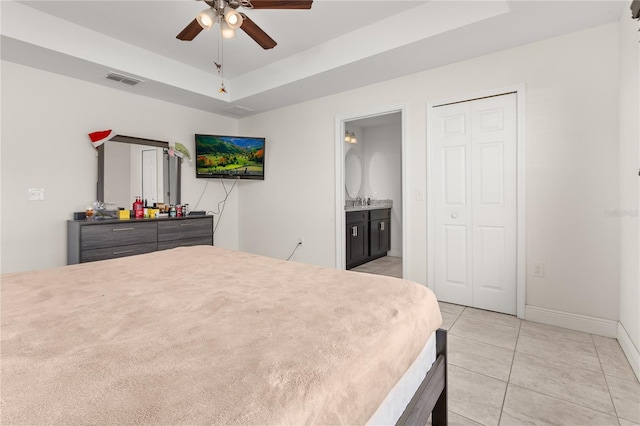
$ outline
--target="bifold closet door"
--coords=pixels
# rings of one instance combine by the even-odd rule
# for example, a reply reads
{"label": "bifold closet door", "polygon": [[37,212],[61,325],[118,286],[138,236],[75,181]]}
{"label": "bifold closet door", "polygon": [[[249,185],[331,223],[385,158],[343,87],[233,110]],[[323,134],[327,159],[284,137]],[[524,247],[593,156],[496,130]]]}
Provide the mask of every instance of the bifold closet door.
{"label": "bifold closet door", "polygon": [[516,215],[517,157],[516,94],[509,94],[433,108],[430,168],[434,223],[433,234],[435,293],[440,300],[510,314],[516,314],[516,254],[517,228]]}

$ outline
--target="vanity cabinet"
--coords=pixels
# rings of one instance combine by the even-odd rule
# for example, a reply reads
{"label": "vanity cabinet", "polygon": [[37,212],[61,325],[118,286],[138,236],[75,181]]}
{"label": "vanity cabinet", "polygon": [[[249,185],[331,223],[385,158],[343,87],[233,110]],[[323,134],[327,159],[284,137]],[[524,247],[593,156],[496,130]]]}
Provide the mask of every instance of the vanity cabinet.
{"label": "vanity cabinet", "polygon": [[152,252],[181,246],[204,245],[213,245],[213,216],[189,216],[180,218],[113,220],[71,220],[67,222],[67,244],[68,264],[74,264],[116,258]]}
{"label": "vanity cabinet", "polygon": [[382,209],[361,210],[346,212],[346,269],[350,269],[380,257],[385,256],[390,249],[390,208]]}
{"label": "vanity cabinet", "polygon": [[366,262],[369,256],[369,231],[368,227],[369,211],[355,211],[346,213],[346,267],[349,269]]}
{"label": "vanity cabinet", "polygon": [[390,209],[382,209],[380,210],[374,210],[370,211],[369,233],[370,249],[370,260],[385,256],[390,249]]}

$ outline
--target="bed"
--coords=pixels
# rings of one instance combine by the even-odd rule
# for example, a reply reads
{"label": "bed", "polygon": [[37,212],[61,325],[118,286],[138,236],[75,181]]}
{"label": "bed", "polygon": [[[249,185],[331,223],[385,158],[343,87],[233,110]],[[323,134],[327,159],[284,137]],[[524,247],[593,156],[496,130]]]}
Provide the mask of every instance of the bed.
{"label": "bed", "polygon": [[439,329],[442,321],[435,296],[426,287],[404,280],[289,262],[211,246],[178,248],[136,256],[2,276],[1,350],[2,370],[1,420],[3,424],[263,424],[425,424],[431,412],[433,424],[446,424],[446,333]]}

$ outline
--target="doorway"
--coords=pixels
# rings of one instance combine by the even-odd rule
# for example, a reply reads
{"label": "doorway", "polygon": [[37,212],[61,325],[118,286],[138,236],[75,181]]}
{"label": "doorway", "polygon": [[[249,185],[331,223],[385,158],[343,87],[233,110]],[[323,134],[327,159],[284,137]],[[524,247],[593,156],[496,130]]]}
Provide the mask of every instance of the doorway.
{"label": "doorway", "polygon": [[430,205],[429,248],[430,280],[438,300],[521,316],[523,312],[519,279],[524,266],[518,252],[521,247],[518,202],[522,200],[524,188],[520,183],[519,157],[518,94],[513,92],[438,105],[430,107],[429,180]]}
{"label": "doorway", "polygon": [[[360,206],[358,210],[364,209],[373,213],[373,209],[390,207],[390,217],[383,223],[378,224],[374,217],[377,213],[370,217],[369,225],[374,224],[378,233],[384,233],[390,241],[382,258],[372,246],[366,248],[371,256],[371,261],[365,260],[349,267],[356,271],[399,277],[404,277],[403,247],[404,249],[403,212],[403,117],[402,108],[336,120],[336,266],[341,269],[347,268],[347,252],[350,241],[346,231],[346,217],[348,211],[353,212],[353,206]],[[384,241],[384,238],[367,238],[368,246],[377,241]],[[356,236],[362,239],[362,228]],[[369,228],[368,235],[373,228]]]}

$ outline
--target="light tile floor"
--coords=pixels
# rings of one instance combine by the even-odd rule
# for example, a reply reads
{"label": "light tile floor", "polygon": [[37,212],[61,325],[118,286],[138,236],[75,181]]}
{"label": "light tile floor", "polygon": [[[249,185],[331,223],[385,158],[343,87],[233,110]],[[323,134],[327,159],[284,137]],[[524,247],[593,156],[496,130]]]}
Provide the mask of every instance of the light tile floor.
{"label": "light tile floor", "polygon": [[513,316],[440,302],[444,328],[448,330],[450,424],[517,425],[530,424],[541,425],[640,425],[640,386],[617,340],[517,319]]}
{"label": "light tile floor", "polygon": [[[617,340],[522,320],[513,316],[440,302],[443,325],[448,331],[449,423],[453,425],[575,425],[640,425],[640,386]],[[387,266],[396,262],[396,268],[387,270],[381,259],[354,269],[365,272],[396,276],[398,258],[386,258]]]}
{"label": "light tile floor", "polygon": [[403,277],[402,270],[402,258],[400,257],[385,256],[359,266],[352,269],[351,271],[371,273],[379,275],[392,276],[392,277],[401,278]]}

